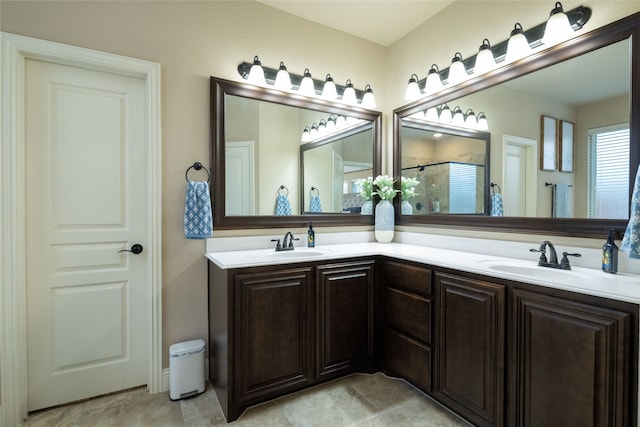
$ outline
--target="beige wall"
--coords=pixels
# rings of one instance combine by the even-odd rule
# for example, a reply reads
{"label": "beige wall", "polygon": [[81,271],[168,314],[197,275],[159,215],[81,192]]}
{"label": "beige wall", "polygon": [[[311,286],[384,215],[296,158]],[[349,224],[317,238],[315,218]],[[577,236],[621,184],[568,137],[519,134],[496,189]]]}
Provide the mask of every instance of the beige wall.
{"label": "beige wall", "polygon": [[[174,342],[207,336],[206,264],[203,255],[205,243],[183,239],[182,226],[185,169],[196,160],[209,164],[209,75],[238,80],[237,64],[259,55],[264,65],[275,66],[284,60],[290,71],[300,72],[308,67],[316,78],[330,72],[339,83],[349,78],[361,89],[368,83],[374,88],[379,109],[383,112],[385,141],[384,172],[391,173],[391,112],[405,103],[402,98],[408,76],[413,73],[423,76],[432,62],[446,67],[455,52],[460,51],[465,57],[475,53],[483,38],[499,41],[505,39],[516,21],[526,27],[545,21],[553,2],[529,1],[458,1],[388,49],[295,17],[252,1],[11,1],[3,0],[0,4],[0,30],[157,62],[162,64],[163,184],[163,316],[164,366],[168,366],[166,350]],[[634,1],[563,2],[567,10],[585,2],[593,9],[593,16],[585,30],[591,30],[605,23],[640,10],[640,2]],[[531,237],[506,235],[511,241]],[[460,231],[436,231],[460,235]]]}
{"label": "beige wall", "polygon": [[[278,11],[253,1],[139,1],[4,1],[0,3],[0,27],[2,31],[158,62],[162,67],[163,245],[163,366],[168,366],[168,346],[175,342],[207,336],[207,303],[205,249],[204,242],[185,239],[183,235],[184,170],[196,160],[209,165],[210,143],[209,118],[209,79],[210,75],[238,81],[237,64],[259,55],[264,65],[275,67],[283,60],[291,72],[301,73],[306,67],[318,78],[330,72],[339,83],[351,78],[357,88],[363,88],[368,82],[374,88],[378,105],[384,109],[385,51],[382,47]],[[267,201],[273,205],[275,196]]]}

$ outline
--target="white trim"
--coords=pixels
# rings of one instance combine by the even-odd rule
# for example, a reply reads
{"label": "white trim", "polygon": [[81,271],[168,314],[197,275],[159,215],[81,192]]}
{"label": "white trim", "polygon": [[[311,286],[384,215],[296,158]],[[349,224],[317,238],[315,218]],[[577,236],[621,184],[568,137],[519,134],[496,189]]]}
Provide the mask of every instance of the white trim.
{"label": "white trim", "polygon": [[147,146],[150,196],[148,204],[152,217],[148,226],[150,263],[148,274],[150,281],[148,296],[150,304],[147,387],[150,393],[161,392],[163,385],[162,354],[162,288],[161,155],[160,64],[7,33],[0,33],[2,61],[1,67],[2,79],[1,94],[2,128],[0,152],[0,180],[1,184],[0,209],[0,271],[2,282],[0,289],[0,391],[0,426],[19,426],[27,413],[27,378],[25,244],[25,181],[24,121],[25,63],[28,58],[133,76],[145,79],[147,86]]}
{"label": "white trim", "polygon": [[[502,170],[503,172],[501,189],[506,189],[506,183],[507,177],[503,175],[506,170],[506,153],[508,144],[522,147],[526,150],[525,158],[526,165],[525,182],[527,195],[533,195],[537,194],[537,173],[538,149],[538,145],[536,140],[507,134],[503,134],[502,155]],[[525,199],[525,216],[530,217],[536,216],[537,204],[537,197],[529,197]]]}

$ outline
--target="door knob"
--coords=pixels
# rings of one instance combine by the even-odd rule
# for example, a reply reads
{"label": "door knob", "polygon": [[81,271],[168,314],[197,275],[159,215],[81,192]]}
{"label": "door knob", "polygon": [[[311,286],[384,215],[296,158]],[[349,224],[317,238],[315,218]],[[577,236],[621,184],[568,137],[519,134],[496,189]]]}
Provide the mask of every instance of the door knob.
{"label": "door knob", "polygon": [[130,252],[134,254],[140,254],[143,250],[143,246],[140,244],[133,244],[130,250],[124,249],[123,249],[117,252],[119,253],[122,252]]}

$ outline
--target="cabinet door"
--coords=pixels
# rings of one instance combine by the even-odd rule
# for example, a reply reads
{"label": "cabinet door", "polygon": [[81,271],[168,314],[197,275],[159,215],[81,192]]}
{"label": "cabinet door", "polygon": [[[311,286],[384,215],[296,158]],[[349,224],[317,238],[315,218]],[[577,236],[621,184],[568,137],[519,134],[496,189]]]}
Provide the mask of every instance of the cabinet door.
{"label": "cabinet door", "polygon": [[275,396],[308,383],[313,379],[313,278],[310,267],[301,267],[268,272],[237,274],[234,278],[234,348],[229,350],[235,372],[228,373],[236,381],[235,398],[237,403],[244,403]]}
{"label": "cabinet door", "polygon": [[318,327],[317,339],[318,377],[337,376],[363,368],[373,361],[373,321],[374,261],[362,261],[318,266],[316,271]]}
{"label": "cabinet door", "polygon": [[441,273],[436,273],[436,331],[435,344],[434,395],[452,409],[479,426],[503,426],[504,396],[503,388],[504,376],[504,336],[505,286]]}
{"label": "cabinet door", "polygon": [[519,426],[560,426],[564,427],[613,426],[635,425],[635,420],[629,420],[629,390],[625,389],[628,379],[630,314],[517,289],[513,293],[513,342],[515,346],[510,357],[515,370],[510,378],[510,396],[517,400],[509,405],[516,418],[511,424]]}

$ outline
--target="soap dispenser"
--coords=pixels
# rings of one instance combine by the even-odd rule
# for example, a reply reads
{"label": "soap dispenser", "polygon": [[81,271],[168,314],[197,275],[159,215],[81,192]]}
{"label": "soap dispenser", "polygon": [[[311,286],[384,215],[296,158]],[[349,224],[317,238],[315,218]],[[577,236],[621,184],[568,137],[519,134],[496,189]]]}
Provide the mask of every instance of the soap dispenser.
{"label": "soap dispenser", "polygon": [[608,238],[606,242],[603,246],[602,261],[602,270],[607,273],[616,274],[618,267],[618,248],[615,243],[614,238],[614,230],[610,228]]}
{"label": "soap dispenser", "polygon": [[314,233],[312,222],[310,222],[307,234],[308,234],[308,240],[307,238],[308,243],[308,247],[312,248],[315,247],[315,231]]}

